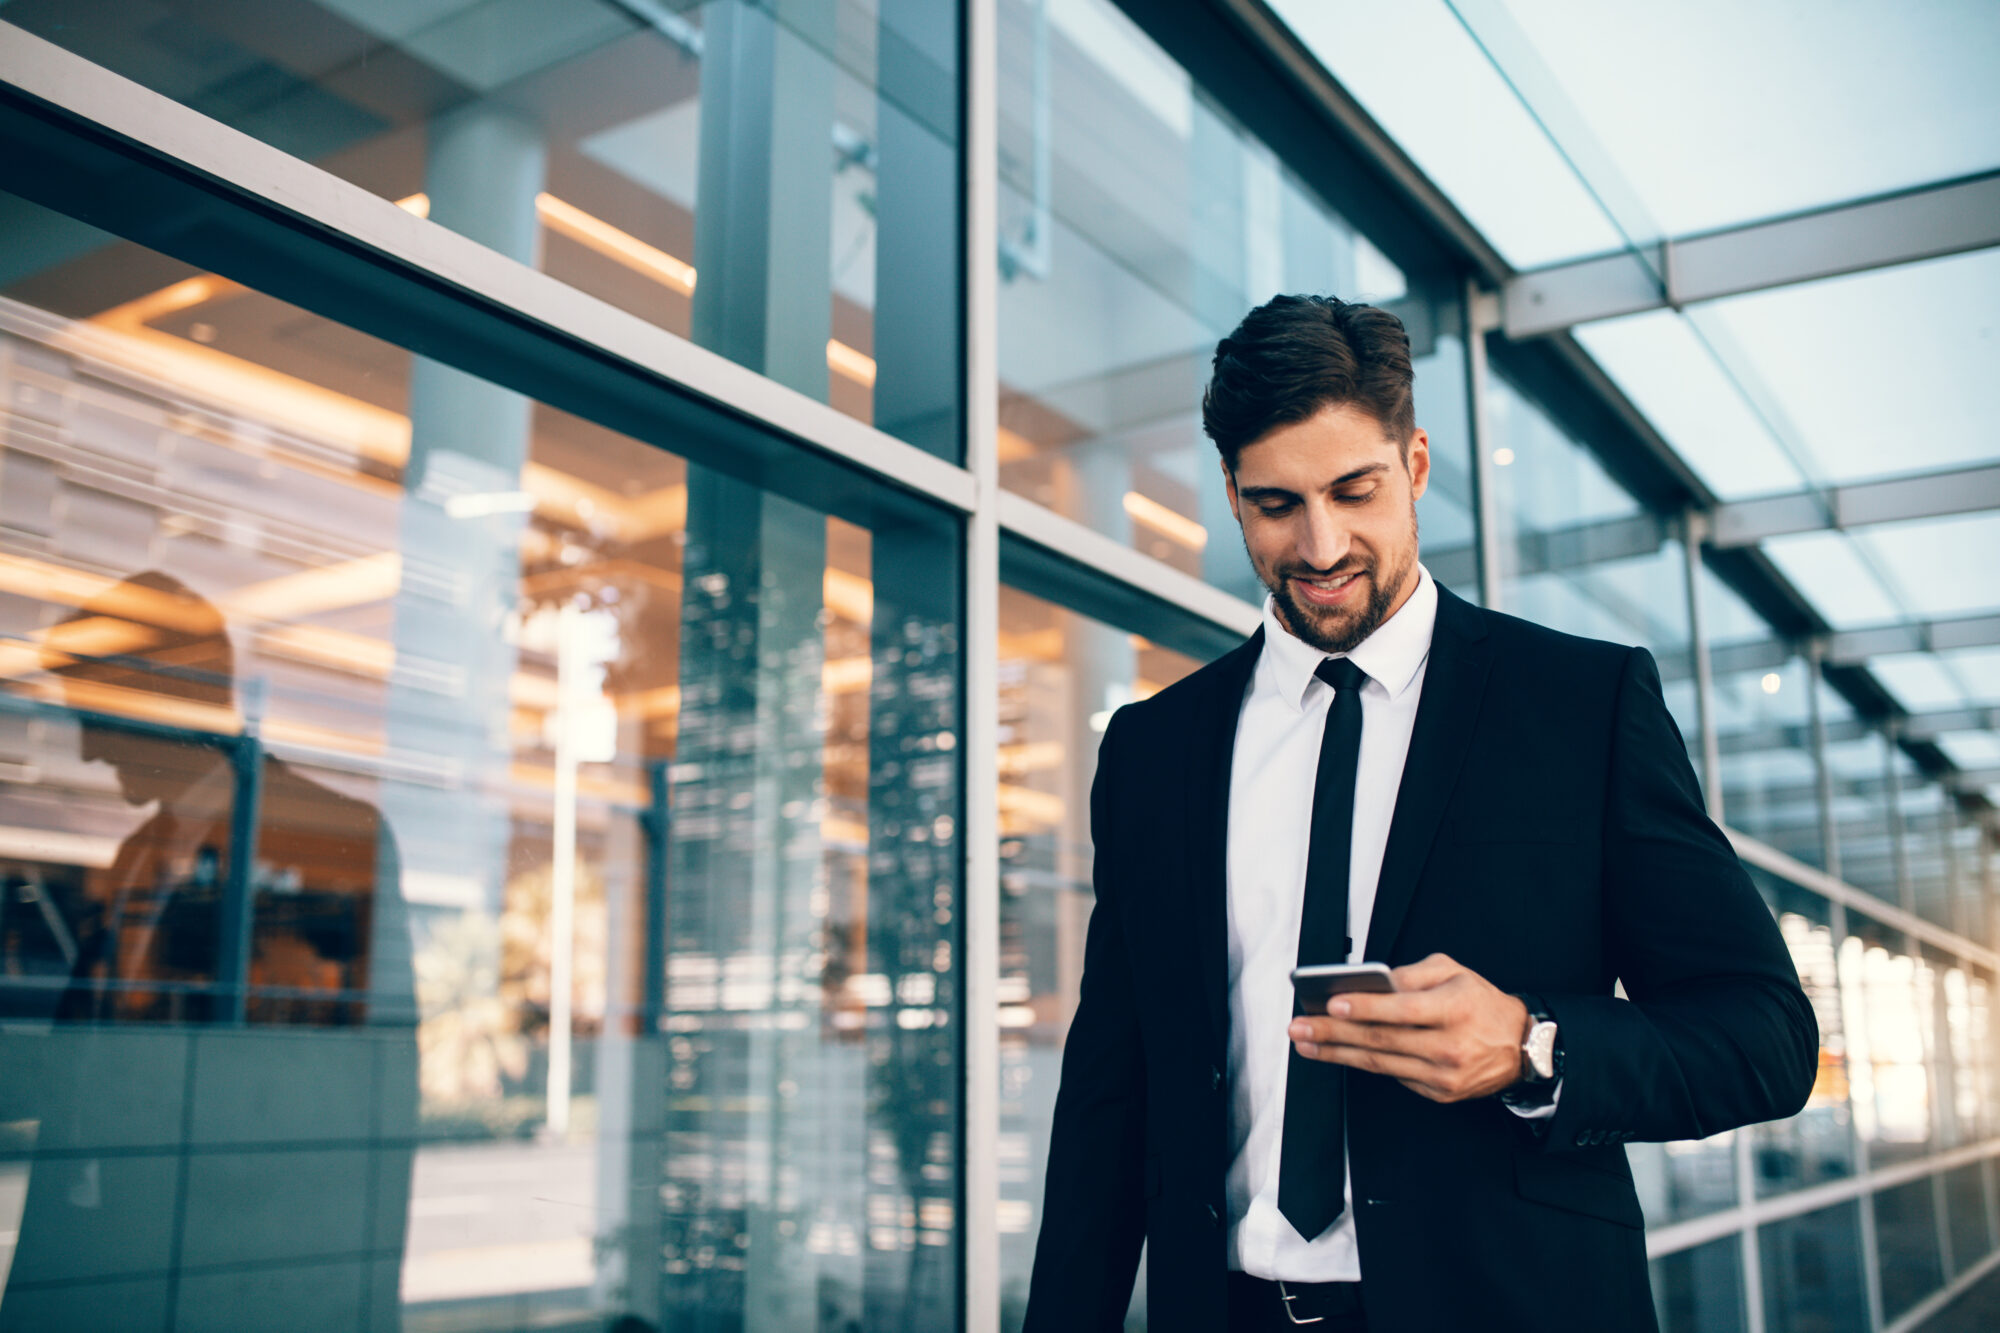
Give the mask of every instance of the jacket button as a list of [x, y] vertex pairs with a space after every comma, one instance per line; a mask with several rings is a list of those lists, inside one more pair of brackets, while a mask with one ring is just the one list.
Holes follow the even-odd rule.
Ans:
[[1211, 1224], [1219, 1228], [1222, 1222], [1221, 1212], [1212, 1204], [1206, 1204], [1204, 1207]]
[[1223, 1073], [1219, 1068], [1211, 1067], [1210, 1076], [1210, 1085], [1211, 1091], [1219, 1091], [1223, 1083]]
[[1574, 1142], [1577, 1147], [1591, 1146], [1592, 1138], [1590, 1132], [1586, 1130], [1579, 1130], [1575, 1136]]

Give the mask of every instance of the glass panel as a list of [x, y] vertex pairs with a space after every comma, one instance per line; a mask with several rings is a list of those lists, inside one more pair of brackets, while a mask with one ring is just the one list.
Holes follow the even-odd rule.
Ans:
[[1809, 666], [1774, 637], [1762, 620], [1704, 565], [1699, 570], [1704, 611], [1709, 627], [1714, 685], [1713, 698], [1727, 824], [1808, 864], [1825, 868], [1810, 726]]
[[1441, 471], [1420, 515], [1441, 545], [1470, 545], [1462, 343], [1447, 331], [1458, 323], [1456, 307], [1414, 299], [1402, 274], [1313, 194], [1264, 144], [1240, 127], [1110, 0], [1026, 3], [999, 5], [1001, 271], [999, 293], [1000, 448], [1004, 486], [1251, 601], [1262, 598], [1229, 512], [1216, 450], [1200, 429], [1200, 404], [1216, 345], [1252, 307], [1281, 292], [1331, 293], [1353, 301], [1393, 302], [1413, 334], [1419, 423], [1433, 434]]
[[1669, 705], [1684, 735], [1698, 743], [1698, 720], [1690, 657], [1685, 559], [1679, 541], [1662, 538], [1660, 524], [1642, 514], [1640, 504], [1606, 474], [1595, 458], [1504, 379], [1492, 378], [1488, 409], [1494, 442], [1491, 472], [1502, 556], [1503, 604], [1509, 612], [1569, 633], [1650, 648], [1659, 664]]
[[2000, 608], [2000, 562], [1993, 557], [2000, 551], [2000, 515], [1979, 514], [1874, 526], [1854, 534], [1854, 541], [1886, 576], [1909, 616], [1944, 618], [1961, 616]]
[[1826, 752], [1833, 790], [1832, 813], [1840, 850], [1840, 878], [1891, 903], [1904, 903], [1909, 874], [1907, 837], [1900, 844], [1888, 788], [1888, 765], [1895, 763], [1898, 783], [1914, 785], [1918, 781], [1914, 765], [1875, 730], [1852, 736], [1859, 724], [1848, 717], [1849, 705], [1829, 687], [1823, 686], [1821, 703], [1827, 717], [1841, 719], [1841, 740], [1830, 737]]
[[1740, 1240], [1733, 1235], [1653, 1260], [1650, 1266], [1652, 1290], [1661, 1333], [1741, 1333], [1747, 1326], [1742, 1278], [1742, 1249]]
[[1855, 1139], [1849, 1096], [1848, 1053], [1829, 907], [1821, 897], [1752, 867], [1750, 874], [1773, 909], [1817, 1021], [1820, 1037], [1817, 1075], [1805, 1108], [1793, 1118], [1757, 1125], [1754, 1130], [1757, 1193], [1764, 1197], [1848, 1177], [1855, 1172]]
[[1830, 531], [1779, 537], [1762, 542], [1761, 547], [1781, 572], [1835, 629], [1846, 629], [1898, 620], [1904, 616], [1906, 604], [1884, 579], [1885, 570], [1871, 563], [1850, 534]]
[[[223, 1328], [295, 1327], [295, 1307], [344, 1312], [327, 1327], [487, 1330], [594, 1326], [847, 1328], [868, 1320], [947, 1328], [958, 1318], [958, 527], [908, 505], [837, 515], [742, 482], [243, 289], [211, 303], [183, 338], [116, 314], [166, 285], [227, 285], [97, 233], [82, 260], [34, 282], [79, 316], [0, 294], [0, 504], [0, 883], [7, 951], [0, 955], [0, 1115], [28, 1167], [4, 1316], [20, 1329], [148, 1319]], [[0, 252], [31, 250], [46, 234], [19, 225]]]
[[1857, 1130], [1869, 1147], [1870, 1164], [1878, 1167], [1926, 1155], [1934, 1147], [1932, 1049], [1935, 1031], [1936, 984], [1933, 967], [1909, 948], [1901, 934], [1850, 911], [1848, 936], [1839, 945], [1839, 967], [1844, 1024], [1850, 1055], [1850, 1073]]
[[[1000, 1202], [1002, 1326], [1009, 1331], [1021, 1328], [1034, 1252], [1064, 1036], [1076, 1006], [1092, 895], [1089, 796], [1099, 738], [1118, 705], [1150, 695], [1195, 670], [1201, 663], [1027, 594], [1003, 586], [1001, 597], [1000, 721], [1001, 729], [1001, 1075]], [[1134, 1312], [1143, 1321], [1143, 1279]]]
[[1951, 1252], [1955, 1272], [1962, 1273], [1974, 1266], [1993, 1249], [1993, 1240], [1989, 1226], [1983, 1164], [1976, 1163], [1946, 1172], [1944, 1176]]
[[1735, 1131], [1727, 1131], [1703, 1140], [1627, 1144], [1627, 1156], [1647, 1225], [1655, 1227], [1735, 1207], [1738, 1193], [1735, 1153]]
[[1876, 1193], [1873, 1198], [1884, 1317], [1891, 1322], [1942, 1285], [1944, 1280], [1939, 1245], [1937, 1200], [1933, 1178], [1927, 1177]]
[[1793, 1333], [1865, 1333], [1870, 1326], [1860, 1241], [1858, 1203], [1851, 1202], [1759, 1227], [1758, 1234], [1767, 1328]]
[[[2000, 61], [2000, 23], [1983, 7], [1940, 6], [1915, 12], [1890, 0], [1845, 5], [1831, 22], [1776, 6], [1620, 7], [1599, 23], [1580, 23], [1571, 7], [1508, 0], [1506, 7], [1556, 88], [1670, 235], [1683, 235], [1983, 171], [2000, 164], [2000, 98], [1977, 75]], [[1656, 114], [1684, 89], [1675, 69], [1701, 69], [1701, 92], [1673, 117]], [[1775, 49], [1792, 53], [1784, 70], [1772, 71], [1766, 56]], [[1846, 152], [1824, 152], [1829, 142], [1848, 145]]]
[[[1622, 239], [1596, 201], [1450, 6], [1433, 0], [1384, 5], [1351, 0], [1276, 0], [1272, 7], [1326, 67], [1517, 269], [1531, 268], [1568, 258], [1618, 249]], [[1420, 68], [1424, 78], [1407, 77]]]
[[1807, 483], [1806, 475], [1745, 397], [1694, 324], [1672, 310], [1661, 310], [1585, 325], [1575, 329], [1575, 336], [1689, 465], [1723, 501], [1802, 489]]
[[[83, 12], [54, 0], [9, 4], [8, 20], [642, 318], [954, 461], [960, 450], [959, 6], [910, 0], [772, 5], [736, 0], [665, 4], [451, 0], [397, 6], [377, 0], [266, 0], [254, 9], [185, 5], [166, 12], [141, 0], [112, 0]], [[165, 303], [157, 293], [129, 322], [176, 331], [217, 321], [205, 302]], [[67, 258], [90, 248], [87, 233], [67, 228], [49, 251]]]
[[[1823, 485], [1975, 465], [2000, 457], [1985, 424], [2000, 413], [2000, 385], [1991, 374], [1991, 311], [2000, 300], [2000, 253], [1989, 250], [1727, 298], [1704, 307], [1701, 319], [1718, 323], [1775, 409], [1789, 422], [1808, 456], [1801, 460], [1810, 478]], [[1867, 374], [1856, 374], [1856, 331], [1867, 329]], [[1895, 420], [1897, 446], [1885, 449], [1879, 423]], [[1934, 555], [1927, 563], [1932, 578], [1939, 573]]]

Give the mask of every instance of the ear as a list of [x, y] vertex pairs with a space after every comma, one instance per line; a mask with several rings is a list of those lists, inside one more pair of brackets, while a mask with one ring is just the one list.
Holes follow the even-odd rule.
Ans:
[[1233, 472], [1226, 458], [1217, 458], [1225, 479], [1226, 492], [1232, 514], [1241, 526], [1241, 516], [1238, 508], [1239, 500]]
[[1413, 502], [1423, 496], [1427, 490], [1430, 473], [1430, 462], [1427, 433], [1421, 429], [1415, 429], [1412, 434], [1407, 457], [1407, 470], [1411, 479]]

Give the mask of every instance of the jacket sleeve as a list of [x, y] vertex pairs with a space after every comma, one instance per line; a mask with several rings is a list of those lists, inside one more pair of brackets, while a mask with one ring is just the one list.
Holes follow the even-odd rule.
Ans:
[[1657, 667], [1644, 649], [1633, 649], [1624, 665], [1613, 727], [1603, 831], [1605, 950], [1630, 1000], [1598, 995], [1544, 995], [1559, 1028], [1565, 1061], [1561, 1096], [1542, 1140], [1551, 1153], [1615, 1142], [1697, 1139], [1743, 1125], [1791, 1116], [1804, 1105], [1816, 1075], [1818, 1039], [1816, 1020], [1775, 922], [1721, 830], [1707, 817], [1683, 741], [1664, 703]]
[[1122, 1330], [1131, 1295], [1144, 1233], [1144, 1065], [1133, 979], [1120, 916], [1119, 869], [1124, 853], [1108, 793], [1117, 783], [1122, 712], [1114, 716], [1101, 745], [1091, 799], [1096, 904], [1089, 923], [1078, 1007], [1068, 1033], [1052, 1127], [1040, 1231], [1023, 1333]]

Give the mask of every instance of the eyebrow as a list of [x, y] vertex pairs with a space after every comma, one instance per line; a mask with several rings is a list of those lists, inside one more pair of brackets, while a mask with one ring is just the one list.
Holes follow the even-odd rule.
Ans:
[[[1296, 493], [1283, 488], [1267, 486], [1240, 486], [1237, 491], [1240, 497], [1253, 501], [1282, 498], [1293, 499], [1298, 498]], [[1375, 462], [1354, 469], [1336, 478], [1328, 484], [1329, 489], [1354, 482], [1375, 474], [1388, 471], [1388, 464], [1381, 462]]]

